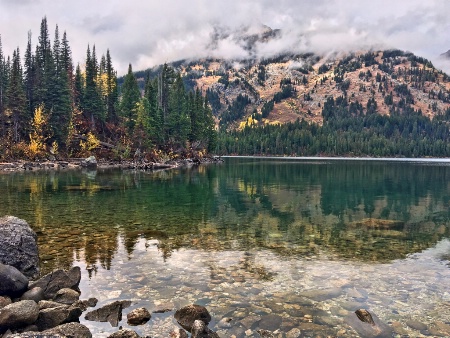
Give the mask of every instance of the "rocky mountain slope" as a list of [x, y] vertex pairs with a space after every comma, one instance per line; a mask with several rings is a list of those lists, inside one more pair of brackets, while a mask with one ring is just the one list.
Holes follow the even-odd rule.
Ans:
[[213, 59], [190, 62], [180, 62], [175, 65], [192, 87], [198, 88], [207, 93], [215, 114], [221, 125], [227, 128], [237, 128], [250, 124], [284, 123], [302, 119], [319, 124], [323, 123], [322, 110], [327, 98], [342, 96], [366, 113], [370, 110], [383, 114], [389, 114], [395, 110], [400, 111], [407, 106], [432, 118], [440, 114], [446, 114], [450, 108], [450, 79], [448, 75], [438, 70], [428, 60], [397, 50], [364, 52], [351, 54], [335, 54], [324, 57], [311, 54], [297, 55], [286, 55], [271, 59], [260, 60], [234, 61]]

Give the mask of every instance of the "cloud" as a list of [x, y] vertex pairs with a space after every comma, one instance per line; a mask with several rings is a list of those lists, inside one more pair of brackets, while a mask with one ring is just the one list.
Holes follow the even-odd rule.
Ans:
[[[438, 56], [450, 48], [450, 21], [448, 17], [450, 2], [445, 0], [374, 0], [370, 1], [350, 0], [258, 0], [232, 0], [228, 1], [184, 0], [151, 1], [85, 0], [73, 1], [65, 0], [0, 0], [0, 32], [5, 52], [10, 56], [17, 46], [24, 50], [29, 29], [33, 32], [33, 39], [36, 44], [41, 20], [45, 15], [48, 19], [51, 35], [57, 23], [61, 32], [67, 31], [75, 62], [83, 63], [87, 46], [95, 44], [98, 55], [104, 53], [109, 48], [116, 67], [122, 75], [130, 62], [134, 70], [143, 69], [160, 63], [205, 56], [236, 58], [244, 58], [248, 56], [265, 57], [288, 51], [326, 53], [334, 51], [345, 51], [366, 48], [395, 48], [407, 50], [430, 59], [438, 65]], [[263, 24], [275, 29], [280, 29], [280, 35], [266, 43], [257, 42], [250, 51], [241, 35], [250, 36], [259, 32]], [[445, 70], [450, 70], [445, 63], [441, 63]], [[217, 39], [218, 34], [223, 36]]]

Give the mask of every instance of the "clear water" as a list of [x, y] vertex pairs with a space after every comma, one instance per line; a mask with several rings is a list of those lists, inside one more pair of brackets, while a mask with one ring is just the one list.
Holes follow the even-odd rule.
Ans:
[[[97, 297], [101, 306], [117, 299], [133, 300], [133, 305], [124, 311], [123, 327], [128, 327], [125, 313], [134, 308], [144, 306], [151, 311], [160, 307], [176, 308], [195, 302], [207, 307], [213, 318], [211, 325], [222, 337], [258, 337], [257, 329], [288, 331], [299, 328], [303, 337], [339, 336], [346, 337], [363, 337], [350, 318], [356, 309], [365, 308], [394, 330], [394, 337], [450, 336], [450, 167], [449, 163], [431, 162], [300, 160], [230, 158], [223, 164], [160, 172], [80, 171], [14, 173], [0, 175], [0, 213], [18, 216], [28, 221], [38, 234], [42, 273], [75, 265], [82, 267], [82, 298]], [[131, 328], [143, 335], [166, 338], [175, 325], [173, 311], [154, 315], [146, 325]], [[104, 337], [117, 330], [106, 323], [82, 321], [98, 337]], [[224, 317], [232, 319], [230, 327], [219, 322]]]

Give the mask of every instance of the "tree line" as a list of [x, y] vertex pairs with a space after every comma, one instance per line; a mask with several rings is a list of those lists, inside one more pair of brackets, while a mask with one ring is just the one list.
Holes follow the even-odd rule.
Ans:
[[168, 152], [205, 151], [214, 147], [215, 137], [214, 122], [209, 104], [201, 92], [186, 89], [181, 76], [171, 67], [164, 65], [159, 73], [147, 75], [145, 90], [140, 90], [130, 64], [125, 80], [120, 88], [109, 50], [99, 58], [95, 46], [87, 46], [85, 64], [74, 66], [71, 50], [66, 32], [61, 36], [57, 25], [51, 43], [47, 20], [44, 16], [41, 22], [37, 46], [33, 48], [31, 31], [28, 35], [28, 41], [22, 64], [20, 49], [14, 50], [12, 57], [4, 55], [0, 38], [0, 158], [25, 158], [36, 159], [46, 157], [49, 153], [63, 157], [70, 156], [82, 156], [92, 153], [107, 156], [128, 157], [138, 149], [140, 153], [152, 156], [160, 151]]
[[323, 125], [308, 122], [301, 120], [281, 125], [248, 126], [243, 129], [220, 134], [218, 145], [216, 150], [218, 154], [261, 155], [315, 156], [319, 155], [336, 156], [414, 157], [450, 157], [450, 109], [432, 119], [413, 109], [408, 105], [401, 108], [394, 107], [389, 115], [383, 115], [376, 113], [376, 103], [369, 100], [366, 112], [361, 104], [349, 103], [345, 97], [341, 96], [335, 99], [331, 97], [326, 100], [322, 111]]

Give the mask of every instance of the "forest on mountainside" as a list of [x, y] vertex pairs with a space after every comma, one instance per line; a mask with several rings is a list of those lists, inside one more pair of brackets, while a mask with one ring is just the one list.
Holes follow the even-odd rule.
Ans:
[[34, 51], [30, 32], [23, 62], [18, 47], [11, 56], [4, 56], [0, 38], [0, 159], [32, 159], [79, 157], [93, 154], [110, 159], [124, 159], [132, 157], [136, 150], [148, 159], [157, 159], [159, 154], [169, 154], [173, 157], [180, 156], [201, 155], [214, 148], [216, 135], [210, 106], [199, 90], [186, 90], [181, 75], [165, 64], [158, 73], [147, 76], [144, 90], [140, 91], [131, 64], [120, 89], [109, 50], [98, 59], [95, 46], [87, 47], [85, 64], [74, 66], [70, 47], [66, 31], [61, 38], [57, 25], [55, 30], [53, 42], [51, 45], [47, 19], [43, 17], [37, 44]]

